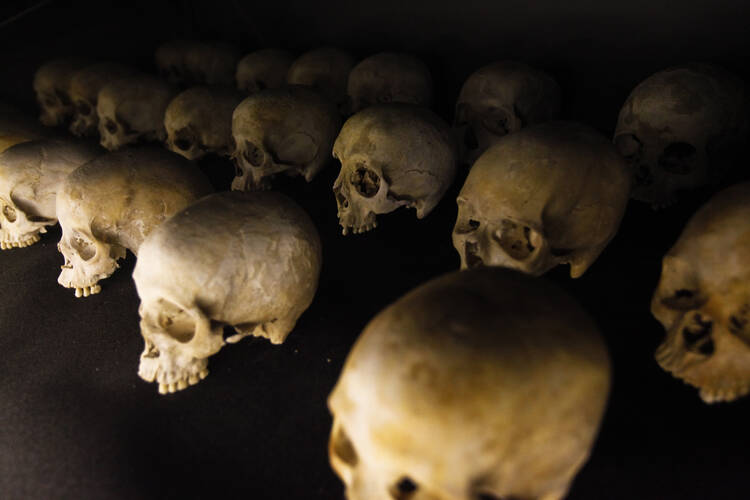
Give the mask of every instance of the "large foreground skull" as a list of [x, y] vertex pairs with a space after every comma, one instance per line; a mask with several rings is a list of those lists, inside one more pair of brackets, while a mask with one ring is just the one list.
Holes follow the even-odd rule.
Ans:
[[561, 104], [561, 90], [555, 80], [544, 72], [515, 61], [499, 61], [483, 67], [472, 74], [463, 85], [456, 104], [454, 126], [460, 139], [461, 159], [470, 165], [491, 145], [501, 137], [519, 130], [523, 127], [551, 120], [559, 116]]
[[454, 179], [456, 167], [456, 152], [449, 127], [436, 115], [425, 108], [407, 104], [375, 105], [357, 113], [346, 121], [334, 145], [333, 155], [341, 162], [341, 171], [333, 186], [338, 209], [338, 216], [343, 234], [367, 232], [377, 226], [376, 215], [389, 213], [402, 206], [414, 208], [419, 219], [424, 218], [438, 203]]
[[663, 259], [661, 279], [652, 299], [651, 310], [667, 331], [666, 339], [656, 352], [656, 358], [662, 368], [699, 389], [701, 398], [708, 403], [733, 400], [750, 393], [750, 182], [731, 187], [717, 194], [692, 217], [678, 240]]
[[118, 79], [105, 85], [99, 93], [97, 106], [98, 124], [101, 145], [110, 151], [141, 141], [164, 141], [166, 137], [164, 126], [164, 114], [169, 103], [176, 93], [173, 87], [162, 79], [148, 75], [140, 75]]
[[336, 105], [342, 114], [348, 113], [347, 85], [349, 75], [354, 65], [354, 59], [349, 53], [333, 47], [324, 47], [307, 52], [294, 61], [287, 74], [287, 82], [291, 84], [297, 84], [311, 87]]
[[56, 193], [61, 183], [68, 174], [83, 164], [93, 159], [102, 153], [101, 149], [94, 145], [73, 141], [40, 140], [17, 144], [0, 154], [0, 248], [6, 249], [30, 246], [40, 240], [39, 234], [46, 232], [45, 227], [57, 223], [56, 204]]
[[300, 85], [280, 89], [269, 89], [252, 95], [241, 102], [233, 112], [232, 121], [232, 133], [236, 146], [233, 156], [238, 173], [232, 183], [232, 189], [237, 190], [265, 189], [269, 187], [271, 178], [278, 173], [303, 176], [309, 183], [330, 159], [333, 144], [340, 127], [340, 118], [334, 106], [316, 93]]
[[585, 272], [615, 235], [625, 210], [630, 191], [630, 177], [627, 165], [607, 139], [591, 128], [578, 123], [555, 121], [526, 128], [502, 138], [476, 161], [458, 197], [458, 216], [453, 233], [453, 244], [460, 255], [462, 269], [483, 265], [511, 267], [533, 275], [540, 275], [559, 264], [569, 264], [571, 277], [577, 278]]
[[329, 447], [330, 462], [346, 486], [348, 500], [388, 500], [393, 499], [458, 500], [524, 499], [557, 500], [564, 498], [573, 479], [588, 457], [606, 405], [610, 382], [607, 350], [592, 320], [572, 299], [546, 282], [505, 269], [491, 268], [444, 275], [415, 289], [381, 312], [367, 325], [351, 352], [328, 402], [334, 418]]
[[97, 103], [99, 92], [105, 85], [120, 78], [131, 76], [136, 74], [135, 70], [115, 63], [101, 63], [89, 66], [74, 73], [70, 86], [70, 96], [75, 109], [74, 116], [69, 128], [73, 135], [91, 137], [98, 133], [98, 124]]
[[368, 106], [375, 104], [395, 102], [410, 103], [427, 107], [432, 103], [432, 80], [430, 72], [426, 65], [418, 59], [408, 54], [384, 52], [369, 57], [363, 60], [352, 69], [348, 77], [347, 91], [350, 101], [350, 112], [354, 113]]
[[167, 220], [144, 241], [133, 275], [140, 298], [141, 331], [146, 343], [139, 367], [139, 376], [149, 382], [158, 381], [160, 393], [174, 392], [196, 383], [207, 375], [207, 358], [219, 351], [224, 344], [223, 327], [229, 324], [237, 333], [226, 340], [231, 343], [249, 335], [268, 338], [275, 344], [283, 342], [312, 301], [316, 291], [321, 263], [321, 247], [317, 231], [307, 214], [290, 199], [275, 193], [224, 192], [205, 197]]
[[118, 266], [117, 261], [125, 256], [126, 249], [137, 255], [140, 244], [150, 232], [164, 220], [194, 201], [212, 191], [209, 183], [194, 164], [175, 154], [160, 148], [142, 147], [131, 147], [108, 153], [80, 167], [67, 176], [58, 192], [56, 210], [63, 233], [58, 248], [66, 259], [57, 282], [64, 287], [76, 289], [76, 298], [101, 291], [98, 281], [111, 275]]
[[74, 112], [74, 106], [70, 96], [70, 86], [74, 73], [91, 63], [78, 59], [55, 59], [42, 64], [37, 70], [34, 77], [33, 86], [37, 102], [41, 110], [39, 121], [46, 126], [56, 126], [67, 125]]
[[174, 40], [165, 43], [158, 47], [155, 53], [155, 62], [160, 74], [173, 84], [182, 85], [213, 84], [234, 85], [236, 68], [239, 54], [236, 48], [226, 43], [182, 40]]
[[267, 88], [278, 88], [284, 86], [287, 72], [294, 59], [290, 52], [280, 49], [261, 49], [246, 55], [237, 63], [236, 76], [237, 89], [250, 93], [254, 93]]
[[731, 164], [733, 155], [747, 137], [748, 111], [748, 99], [740, 79], [713, 65], [696, 63], [672, 68], [656, 73], [639, 84], [631, 93], [620, 112], [614, 137], [617, 148], [630, 164], [636, 182], [632, 198], [649, 203], [656, 208], [667, 206], [675, 201], [680, 192], [716, 183]]
[[232, 152], [232, 113], [244, 96], [238, 91], [228, 87], [200, 86], [191, 88], [177, 95], [169, 104], [164, 115], [164, 126], [167, 134], [166, 145], [169, 149], [191, 160], [200, 158], [209, 153], [229, 156]]

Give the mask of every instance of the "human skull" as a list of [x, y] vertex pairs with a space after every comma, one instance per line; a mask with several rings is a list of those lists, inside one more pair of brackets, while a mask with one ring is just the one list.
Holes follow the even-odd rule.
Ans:
[[83, 68], [75, 72], [71, 80], [70, 95], [75, 110], [73, 119], [69, 128], [74, 135], [81, 137], [94, 137], [98, 131], [97, 101], [100, 90], [107, 84], [115, 80], [136, 74], [136, 70], [114, 63], [100, 63]]
[[37, 102], [41, 110], [39, 121], [46, 126], [54, 126], [67, 125], [74, 112], [74, 106], [70, 96], [70, 87], [72, 78], [75, 72], [90, 64], [86, 61], [78, 59], [55, 59], [42, 64], [37, 70], [34, 77], [33, 86]]
[[729, 188], [717, 194], [692, 217], [678, 240], [663, 259], [661, 279], [651, 301], [651, 311], [667, 331], [666, 339], [656, 352], [656, 359], [662, 368], [700, 390], [700, 397], [707, 403], [734, 400], [750, 392], [750, 183], [742, 183]]
[[66, 259], [57, 282], [62, 286], [75, 289], [76, 298], [100, 292], [99, 280], [109, 277], [118, 266], [117, 261], [125, 256], [126, 249], [137, 255], [140, 244], [150, 232], [164, 220], [194, 201], [212, 191], [209, 183], [194, 164], [175, 154], [160, 148], [142, 147], [132, 147], [105, 154], [74, 170], [64, 181], [58, 191], [56, 208], [63, 235], [57, 247]]
[[0, 154], [0, 248], [4, 250], [29, 246], [40, 240], [39, 234], [47, 232], [45, 227], [57, 223], [55, 200], [58, 188], [66, 176], [76, 168], [100, 155], [102, 151], [96, 146], [75, 141], [41, 140], [19, 143]]
[[423, 62], [408, 54], [384, 52], [368, 57], [356, 65], [350, 72], [347, 85], [347, 91], [350, 101], [350, 112], [355, 113], [364, 108], [374, 104], [395, 102], [410, 103], [427, 107], [432, 103], [432, 78], [429, 70]]
[[229, 156], [232, 152], [232, 113], [244, 96], [239, 92], [227, 87], [218, 87], [200, 86], [191, 88], [177, 95], [169, 104], [164, 115], [164, 126], [167, 134], [166, 147], [190, 160], [199, 159], [209, 152]]
[[228, 44], [217, 42], [208, 42], [184, 40], [173, 40], [163, 44], [155, 51], [155, 62], [160, 74], [171, 83], [178, 85], [216, 84], [229, 85], [234, 85], [236, 68], [239, 55], [237, 49]]
[[425, 499], [477, 500], [482, 499], [562, 499], [590, 453], [606, 404], [610, 383], [610, 368], [606, 347], [593, 321], [571, 298], [550, 284], [507, 269], [490, 268], [448, 274], [422, 285], [380, 312], [366, 327], [349, 354], [340, 377], [328, 400], [334, 419], [328, 448], [331, 465], [345, 484], [348, 500]]
[[616, 233], [627, 204], [631, 184], [627, 165], [605, 136], [579, 123], [555, 121], [529, 127], [504, 137], [482, 154], [472, 168], [458, 197], [458, 216], [453, 233], [453, 244], [460, 255], [462, 269], [484, 265], [510, 267], [537, 276], [560, 264], [570, 264], [570, 276], [577, 279], [592, 264]]
[[237, 88], [248, 93], [254, 93], [267, 88], [278, 88], [284, 86], [287, 72], [294, 59], [289, 51], [278, 49], [261, 49], [246, 55], [237, 63], [236, 76]]
[[97, 104], [98, 124], [101, 145], [111, 151], [141, 141], [164, 141], [166, 137], [164, 126], [164, 114], [169, 103], [176, 93], [173, 87], [162, 79], [148, 75], [140, 75], [118, 79], [108, 83], [99, 91]]
[[133, 275], [140, 298], [141, 331], [145, 341], [145, 349], [141, 356], [139, 376], [149, 382], [158, 381], [160, 393], [174, 392], [196, 383], [207, 375], [207, 358], [219, 351], [224, 344], [223, 325], [232, 326], [237, 333], [226, 340], [232, 344], [249, 335], [268, 338], [274, 344], [282, 343], [294, 327], [299, 317], [310, 305], [316, 292], [321, 263], [321, 247], [317, 230], [307, 214], [291, 200], [280, 194], [260, 192], [222, 192], [203, 198], [164, 222], [143, 243]]
[[333, 47], [323, 47], [308, 52], [296, 59], [289, 69], [286, 80], [290, 84], [296, 84], [311, 87], [336, 105], [342, 114], [347, 114], [347, 84], [349, 75], [355, 63], [354, 59], [349, 53]]
[[518, 131], [523, 127], [559, 118], [561, 103], [561, 90], [555, 80], [544, 72], [515, 61], [499, 61], [483, 67], [472, 74], [463, 85], [456, 104], [454, 128], [458, 134], [462, 160], [470, 165], [491, 145], [497, 142], [500, 137]]
[[238, 173], [232, 183], [232, 190], [268, 189], [273, 176], [282, 172], [289, 175], [300, 175], [310, 182], [329, 160], [333, 143], [340, 127], [340, 118], [337, 111], [332, 105], [314, 92], [301, 86], [292, 86], [281, 89], [268, 89], [249, 96], [235, 108], [232, 118], [232, 133], [236, 146], [233, 156]]
[[723, 174], [737, 147], [741, 146], [747, 132], [748, 98], [739, 79], [722, 69], [711, 65], [694, 63], [661, 71], [644, 80], [632, 91], [620, 112], [614, 137], [617, 148], [630, 164], [636, 183], [631, 197], [651, 204], [656, 209], [675, 203], [680, 192], [714, 184]]
[[376, 215], [389, 213], [404, 205], [415, 209], [419, 220], [428, 215], [440, 200], [454, 179], [456, 167], [456, 151], [449, 127], [440, 118], [425, 108], [409, 104], [388, 104], [369, 107], [354, 115], [346, 121], [334, 145], [333, 156], [341, 162], [341, 171], [333, 186], [338, 209], [338, 216], [343, 234], [367, 232], [377, 226]]

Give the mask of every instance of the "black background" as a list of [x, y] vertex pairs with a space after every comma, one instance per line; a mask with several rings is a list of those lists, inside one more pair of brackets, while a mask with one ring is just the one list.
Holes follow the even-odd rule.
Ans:
[[[173, 498], [226, 497], [324, 499], [342, 498], [342, 486], [327, 464], [326, 444], [331, 421], [325, 403], [350, 347], [367, 321], [380, 309], [423, 281], [458, 267], [459, 259], [449, 240], [456, 212], [454, 201], [465, 172], [435, 211], [421, 222], [408, 210], [381, 217], [379, 229], [365, 235], [340, 236], [331, 188], [338, 167], [333, 164], [310, 184], [283, 180], [277, 186], [304, 206], [317, 224], [324, 247], [324, 265], [317, 297], [285, 344], [276, 347], [260, 339], [246, 339], [210, 358], [211, 376], [193, 388], [165, 397], [135, 375], [142, 344], [138, 328], [138, 300], [130, 275], [135, 261], [131, 255], [114, 276], [102, 283], [102, 294], [81, 300], [55, 283], [62, 260], [55, 247], [61, 231], [56, 226], [35, 246], [0, 253], [0, 498]], [[260, 4], [240, 1], [149, 2], [140, 0], [121, 3], [52, 1], [22, 19], [0, 27], [0, 98], [35, 114], [31, 81], [35, 69], [44, 59], [74, 53], [127, 62], [152, 71], [152, 53], [159, 42], [178, 36], [234, 41], [244, 52], [264, 46], [281, 46], [299, 52], [325, 44], [339, 45], [360, 57], [385, 49], [412, 51], [431, 65], [436, 85], [436, 110], [448, 121], [461, 82], [477, 67], [500, 58], [517, 58], [548, 70], [564, 87], [565, 117], [581, 120], [610, 135], [620, 106], [633, 86], [657, 69], [692, 60], [713, 61], [748, 79], [748, 9], [743, 1], [646, 2], [544, 1], [363, 2], [282, 0]], [[661, 371], [652, 358], [664, 331], [649, 313], [649, 301], [659, 275], [661, 257], [674, 242], [689, 217], [711, 193], [701, 192], [658, 214], [638, 203], [631, 203], [616, 238], [582, 278], [572, 281], [562, 267], [547, 275], [572, 293], [598, 321], [609, 345], [614, 367], [614, 383], [609, 407], [594, 452], [571, 489], [570, 499], [748, 499], [750, 399], [710, 406], [701, 403], [696, 391]], [[206, 160], [201, 165], [217, 184], [226, 186], [232, 169], [224, 161]], [[0, 7], [1, 20], [29, 6], [30, 2], [10, 2]], [[747, 158], [739, 158], [729, 182], [749, 177]]]

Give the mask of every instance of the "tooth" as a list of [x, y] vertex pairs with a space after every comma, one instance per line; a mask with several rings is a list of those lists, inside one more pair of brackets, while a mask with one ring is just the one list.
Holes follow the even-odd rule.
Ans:
[[40, 228], [40, 233], [45, 234], [43, 233], [47, 233], [47, 229], [45, 227], [41, 227], [43, 228]]
[[203, 369], [199, 374], [200, 379], [205, 379], [208, 375], [209, 373], [207, 369]]
[[180, 390], [184, 390], [188, 385], [185, 379], [180, 379], [177, 384], [177, 389]]
[[83, 295], [84, 297], [88, 297], [90, 294], [90, 287], [86, 286], [87, 287], [83, 287]]
[[97, 284], [90, 287], [91, 291], [91, 294], [95, 294], [100, 293], [101, 289], [101, 286]]
[[188, 381], [190, 385], [194, 385], [198, 383], [199, 381], [199, 379], [197, 375], [191, 374], [189, 377]]
[[75, 297], [78, 298], [80, 298], [81, 297], [83, 293], [82, 292], [82, 288], [76, 287], [75, 293]]
[[162, 394], [167, 394], [168, 392], [168, 388], [166, 384], [162, 383], [160, 383], [159, 386], [159, 393]]
[[168, 389], [169, 393], [173, 393], [176, 392], [177, 388], [175, 383], [171, 383], [168, 385]]

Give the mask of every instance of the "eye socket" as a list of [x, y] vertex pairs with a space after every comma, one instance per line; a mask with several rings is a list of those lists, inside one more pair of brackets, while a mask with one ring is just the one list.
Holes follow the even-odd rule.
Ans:
[[55, 96], [49, 95], [43, 96], [40, 100], [43, 105], [47, 107], [55, 107], [58, 105], [58, 101]]
[[622, 157], [628, 161], [633, 161], [640, 158], [643, 146], [640, 140], [634, 134], [623, 134], [615, 137], [615, 146]]
[[504, 136], [511, 132], [511, 125], [512, 121], [510, 116], [504, 111], [500, 109], [494, 109], [489, 111], [487, 115], [483, 118], [482, 123], [485, 128], [496, 136]]
[[118, 126], [117, 123], [109, 119], [106, 120], [105, 126], [106, 130], [111, 134], [116, 134], [118, 130]]
[[65, 105], [66, 106], [71, 104], [71, 101], [69, 96], [64, 92], [58, 89], [55, 90], [55, 95], [61, 104]]
[[254, 144], [248, 141], [245, 141], [245, 148], [242, 154], [243, 158], [251, 165], [257, 167], [262, 167], [265, 156], [264, 152]]
[[396, 484], [391, 487], [390, 495], [395, 500], [406, 500], [412, 497], [418, 489], [418, 485], [413, 480], [407, 476], [400, 478]]
[[700, 294], [698, 290], [683, 288], [681, 288], [674, 291], [671, 295], [661, 298], [661, 303], [667, 308], [679, 311], [687, 311], [699, 308], [705, 301], [705, 300]]
[[359, 165], [350, 175], [350, 181], [360, 195], [366, 198], [371, 198], [379, 192], [380, 188], [380, 178], [378, 174], [363, 165]]
[[692, 160], [696, 154], [696, 148], [688, 143], [682, 142], [676, 142], [668, 145], [664, 150], [659, 158], [658, 162], [661, 167], [668, 172], [679, 175], [685, 175], [690, 173], [693, 169]]
[[188, 151], [190, 150], [192, 146], [192, 142], [188, 139], [184, 138], [179, 138], [174, 141], [175, 146], [179, 149], [183, 151]]
[[94, 257], [96, 253], [96, 248], [91, 242], [84, 238], [80, 236], [73, 236], [69, 241], [69, 245], [77, 252], [79, 256], [83, 261], [87, 261]]
[[75, 105], [76, 111], [79, 114], [83, 116], [87, 116], [91, 114], [92, 110], [92, 106], [88, 103], [84, 101], [77, 101]]

